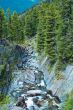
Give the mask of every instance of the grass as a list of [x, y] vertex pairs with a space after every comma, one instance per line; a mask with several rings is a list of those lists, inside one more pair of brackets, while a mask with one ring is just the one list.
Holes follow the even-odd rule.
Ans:
[[[4, 96], [2, 93], [0, 96], [0, 105], [1, 109], [0, 110], [7, 110], [7, 105], [10, 101], [10, 97], [8, 96]], [[6, 97], [4, 98], [1, 97]]]
[[63, 109], [64, 110], [72, 110], [73, 108], [73, 89], [68, 95], [67, 93], [67, 97], [62, 107]]

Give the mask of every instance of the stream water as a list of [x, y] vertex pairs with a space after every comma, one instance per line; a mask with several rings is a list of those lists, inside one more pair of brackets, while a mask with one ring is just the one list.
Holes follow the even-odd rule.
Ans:
[[[25, 58], [25, 56], [21, 58], [21, 62], [18, 64], [17, 64], [15, 69], [13, 73], [13, 77], [14, 77], [11, 83], [8, 94], [11, 98], [11, 101], [9, 105], [8, 110], [12, 109], [9, 107], [12, 107], [12, 105], [14, 102], [15, 99], [16, 101], [18, 97], [22, 96], [26, 98], [27, 107], [30, 109], [30, 106], [33, 106], [32, 102], [32, 98], [34, 98], [37, 96], [32, 97], [32, 96], [30, 97], [30, 94], [40, 94], [36, 97], [42, 98], [43, 97], [39, 95], [42, 94], [42, 96], [45, 92], [46, 94], [46, 85], [45, 85], [43, 72], [39, 69], [40, 66], [36, 58], [36, 54], [32, 51], [29, 49], [30, 50], [27, 56]], [[28, 93], [29, 95], [27, 95]]]
[[[13, 74], [13, 79], [9, 88], [8, 94], [10, 98], [11, 99], [9, 104], [8, 105], [7, 110], [46, 110], [50, 110], [50, 109], [48, 109], [48, 100], [44, 97], [46, 93], [47, 89], [46, 91], [46, 85], [44, 79], [44, 75], [42, 71], [40, 70], [40, 66], [37, 59], [36, 58], [36, 53], [32, 51], [34, 50], [31, 49], [27, 49], [29, 50], [28, 52], [28, 56], [27, 54], [25, 58], [25, 55], [22, 55], [21, 59], [20, 59], [21, 61], [16, 65], [14, 70], [12, 74]], [[19, 107], [16, 107], [16, 103], [15, 100], [17, 101], [19, 97], [24, 97], [25, 99], [26, 105], [27, 103], [27, 108], [24, 109]], [[33, 102], [34, 99], [38, 99], [39, 101], [39, 105], [41, 106], [35, 105], [37, 104]], [[58, 107], [55, 106], [53, 109], [51, 109], [52, 110], [58, 110]], [[23, 53], [25, 54], [25, 52]]]

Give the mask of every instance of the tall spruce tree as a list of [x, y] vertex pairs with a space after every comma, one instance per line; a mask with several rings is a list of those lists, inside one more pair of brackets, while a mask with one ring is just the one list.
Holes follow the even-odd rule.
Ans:
[[55, 11], [54, 13], [55, 9], [54, 4], [50, 4], [48, 7], [47, 12], [46, 10], [45, 21], [46, 25], [45, 26], [45, 50], [46, 54], [48, 57], [51, 63], [54, 63], [56, 59], [56, 45], [55, 32]]
[[64, 14], [62, 14], [65, 26], [65, 33], [66, 39], [66, 43], [65, 48], [66, 46], [65, 51], [65, 57], [67, 62], [70, 63], [68, 62], [73, 62], [73, 1], [71, 0], [65, 0], [67, 1], [64, 0], [63, 5], [63, 12], [62, 13]]
[[0, 39], [4, 37], [4, 27], [5, 19], [4, 10], [2, 9], [0, 9]]
[[16, 12], [15, 11], [11, 17], [11, 40], [19, 40], [19, 20], [18, 16]]
[[58, 60], [61, 61], [63, 63], [70, 63], [68, 62], [73, 60], [73, 51], [70, 50], [73, 50], [73, 32], [72, 31], [73, 25], [72, 21], [73, 17], [72, 16], [73, 10], [72, 6], [73, 8], [73, 4], [71, 0], [64, 0], [62, 1], [58, 1], [58, 7], [59, 5], [58, 10], [60, 10], [56, 12], [57, 16], [56, 22], [57, 22], [56, 28], [57, 26], [56, 31], [57, 32], [56, 35], [57, 48]]
[[6, 12], [7, 20], [7, 31], [6, 29], [7, 33], [7, 39], [10, 40], [12, 35], [11, 34], [11, 13], [9, 7]]
[[41, 54], [44, 50], [45, 36], [44, 37], [45, 31], [45, 7], [43, 7], [47, 5], [41, 5], [40, 9], [39, 7], [40, 10], [38, 12], [39, 21], [37, 31], [37, 49], [38, 53], [40, 53]]

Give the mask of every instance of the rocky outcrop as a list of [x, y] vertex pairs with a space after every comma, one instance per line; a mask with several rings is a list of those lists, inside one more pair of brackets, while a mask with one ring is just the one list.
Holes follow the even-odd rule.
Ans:
[[[18, 64], [20, 64], [18, 61], [17, 66], [17, 71], [15, 68], [15, 71], [13, 73], [14, 77], [15, 75], [13, 83], [12, 82], [11, 87], [8, 94], [10, 94], [10, 98], [11, 97], [17, 100], [16, 103], [17, 104], [11, 104], [9, 105], [7, 110], [14, 110], [16, 108], [18, 110], [20, 110], [16, 107], [21, 107], [22, 109], [29, 110], [49, 110], [47, 109], [55, 110], [59, 110], [57, 109], [61, 107], [59, 106], [61, 102], [61, 101], [58, 96], [54, 96], [52, 92], [52, 91], [46, 89], [46, 85], [44, 79], [44, 75], [40, 68], [39, 67], [41, 66], [39, 66], [34, 53], [31, 49], [30, 47], [29, 49], [26, 50], [28, 50], [28, 54], [25, 56], [23, 55], [20, 60], [21, 60], [21, 65]], [[27, 59], [26, 61], [24, 60]]]
[[[11, 46], [9, 45], [9, 42], [4, 39], [0, 40], [0, 94], [2, 94], [5, 93], [6, 94], [8, 89], [8, 84], [10, 83], [10, 80], [11, 80], [11, 74], [10, 74], [10, 66], [8, 62], [8, 58], [9, 58], [11, 52]], [[0, 96], [1, 96], [1, 95]], [[2, 96], [3, 96], [3, 95]]]
[[58, 79], [56, 78], [55, 73], [55, 69], [56, 65], [53, 66], [51, 72], [49, 72], [47, 68], [48, 64], [47, 66], [47, 60], [45, 60], [41, 62], [44, 62], [43, 66], [42, 64], [41, 67], [42, 72], [43, 70], [44, 75], [44, 79], [46, 83], [47, 87], [48, 90], [52, 90], [53, 94], [58, 96], [62, 98], [63, 100], [63, 96], [64, 98], [66, 94], [70, 93], [73, 89], [73, 65], [67, 65], [66, 69], [64, 71], [60, 71], [60, 72], [62, 76], [62, 78]]
[[[10, 56], [8, 58], [7, 62], [8, 62], [6, 66], [6, 71], [10, 71], [9, 70], [10, 65], [14, 63], [13, 69], [14, 71], [12, 73], [13, 79], [11, 85], [10, 83], [10, 87], [8, 84], [9, 89], [8, 92], [8, 94], [11, 98], [10, 103], [8, 103], [7, 108], [7, 110], [46, 110], [50, 109], [53, 110], [57, 110], [61, 107], [59, 106], [61, 102], [61, 101], [58, 96], [55, 96], [51, 90], [47, 90], [45, 81], [44, 80], [44, 75], [42, 70], [39, 65], [38, 61], [36, 60], [36, 56], [31, 47], [25, 48], [21, 47], [18, 45], [17, 45], [12, 48]], [[17, 100], [15, 104], [13, 100]], [[17, 61], [14, 60], [16, 59]], [[10, 72], [9, 74], [11, 74]]]
[[[10, 82], [12, 78], [12, 72], [16, 66], [15, 65], [17, 64], [19, 66], [18, 64], [21, 60], [23, 57], [23, 56], [27, 56], [28, 52], [26, 49], [18, 45], [14, 45], [14, 46], [9, 44], [9, 42], [4, 39], [0, 40], [0, 57], [1, 55], [0, 60], [0, 94], [7, 94], [9, 88]], [[23, 68], [23, 63], [20, 67]]]

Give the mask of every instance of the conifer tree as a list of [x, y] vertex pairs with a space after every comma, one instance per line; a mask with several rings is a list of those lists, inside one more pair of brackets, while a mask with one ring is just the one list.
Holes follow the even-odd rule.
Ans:
[[7, 39], [9, 39], [10, 40], [12, 35], [11, 34], [11, 28], [12, 30], [11, 25], [11, 13], [9, 7], [6, 12], [7, 20]]
[[16, 12], [13, 12], [13, 15], [11, 17], [11, 40], [18, 40], [19, 32], [19, 20], [18, 16]]
[[44, 19], [45, 15], [45, 10], [44, 9], [46, 8], [43, 8], [43, 4], [40, 8], [40, 10], [38, 12], [39, 16], [38, 14], [39, 20], [37, 31], [37, 49], [38, 53], [40, 53], [41, 54], [44, 50], [45, 36], [44, 37], [45, 31], [44, 33], [45, 29], [45, 17]]
[[31, 18], [28, 12], [25, 17], [25, 27], [24, 25], [25, 36], [29, 37], [32, 36], [31, 25]]
[[56, 31], [57, 32], [56, 35], [57, 49], [58, 58], [60, 62], [61, 61], [63, 63], [67, 63], [71, 60], [70, 59], [72, 60], [73, 58], [72, 54], [73, 56], [73, 54], [71, 50], [73, 50], [73, 46], [71, 45], [73, 45], [73, 41], [72, 36], [73, 36], [72, 31], [73, 26], [72, 22], [73, 16], [72, 18], [73, 8], [72, 10], [73, 5], [72, 7], [73, 4], [71, 0], [65, 0], [57, 2], [59, 3], [58, 6], [59, 4], [58, 10], [56, 14], [57, 14], [57, 18], [56, 21], [57, 23], [56, 28], [57, 26]]
[[54, 15], [55, 11], [54, 13], [55, 8], [53, 4], [50, 4], [46, 12], [45, 19], [46, 24], [45, 25], [46, 29], [45, 27], [45, 33], [44, 31], [45, 35], [45, 50], [46, 54], [48, 57], [51, 63], [54, 63], [56, 59], [56, 45], [55, 32], [55, 13]]
[[72, 52], [73, 48], [73, 1], [71, 0], [65, 0], [67, 1], [64, 0], [63, 5], [63, 10], [62, 14], [64, 22], [63, 22], [65, 25], [64, 29], [65, 31], [66, 40], [65, 51], [65, 57], [67, 62], [71, 62], [69, 61], [73, 62], [73, 50]]
[[38, 19], [38, 15], [37, 12], [36, 7], [34, 8], [33, 9], [28, 11], [25, 15], [25, 27], [24, 25], [25, 36], [29, 37], [29, 38], [35, 35], [37, 30]]
[[16, 40], [14, 41], [20, 42], [25, 40], [24, 33], [24, 28], [22, 19], [20, 18], [16, 12], [15, 11], [11, 17], [11, 30], [10, 28], [11, 32], [11, 40]]
[[4, 33], [3, 34], [5, 20], [4, 10], [2, 9], [0, 9], [0, 39], [4, 37], [3, 35]]

